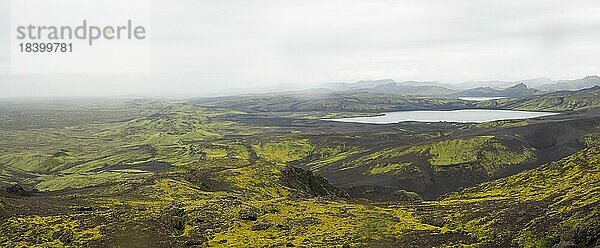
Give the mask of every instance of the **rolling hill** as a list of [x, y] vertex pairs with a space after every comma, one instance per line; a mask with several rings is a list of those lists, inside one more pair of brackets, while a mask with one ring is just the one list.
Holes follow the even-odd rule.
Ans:
[[448, 228], [460, 228], [477, 234], [479, 239], [488, 246], [499, 247], [517, 246], [522, 247], [572, 247], [598, 247], [600, 232], [600, 146], [593, 146], [556, 162], [549, 163], [539, 168], [523, 172], [510, 177], [484, 183], [452, 193], [442, 198], [441, 203], [457, 206], [477, 206], [475, 211], [468, 213], [455, 212], [446, 216]]
[[480, 87], [466, 90], [452, 94], [453, 96], [462, 97], [503, 97], [516, 98], [541, 94], [542, 92], [538, 90], [527, 87], [524, 83], [521, 83], [516, 85], [500, 90], [489, 87]]
[[593, 86], [595, 87], [574, 91], [560, 91], [537, 96], [524, 97], [524, 98], [509, 100], [503, 102], [497, 107], [524, 110], [562, 111], [573, 110], [583, 110], [597, 108], [600, 106], [600, 86]]

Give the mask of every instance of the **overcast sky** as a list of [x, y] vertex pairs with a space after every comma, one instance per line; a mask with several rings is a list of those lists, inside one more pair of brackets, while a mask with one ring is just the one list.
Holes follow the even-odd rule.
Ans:
[[[313, 1], [249, 0], [154, 0], [152, 4], [152, 24], [149, 34], [152, 38], [152, 74], [146, 76], [128, 75], [10, 75], [8, 49], [10, 31], [8, 13], [0, 16], [0, 96], [73, 95], [126, 95], [193, 94], [204, 95], [230, 88], [257, 88], [275, 85], [307, 85], [325, 82], [391, 78], [399, 81], [410, 80], [457, 82], [476, 80], [514, 80], [544, 77], [555, 79], [572, 79], [600, 73], [600, 0], [542, 1], [508, 0], [457, 0], [447, 1], [413, 0], [405, 1], [319, 0]], [[0, 11], [7, 11], [7, 1], [0, 1]]]

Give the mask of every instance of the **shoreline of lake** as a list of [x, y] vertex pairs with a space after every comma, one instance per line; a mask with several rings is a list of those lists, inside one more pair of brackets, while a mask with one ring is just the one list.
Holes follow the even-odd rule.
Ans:
[[402, 122], [444, 122], [467, 123], [480, 123], [493, 121], [510, 120], [529, 119], [560, 114], [555, 112], [542, 112], [528, 111], [506, 110], [480, 109], [462, 109], [460, 110], [429, 110], [407, 111], [401, 111], [381, 113], [376, 116], [362, 117], [357, 117], [330, 119], [320, 119], [326, 121], [344, 122], [370, 124], [390, 124]]

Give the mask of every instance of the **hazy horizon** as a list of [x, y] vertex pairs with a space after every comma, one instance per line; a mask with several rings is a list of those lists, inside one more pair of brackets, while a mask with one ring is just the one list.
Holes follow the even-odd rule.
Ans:
[[[36, 97], [49, 99], [56, 98], [71, 98], [75, 99], [80, 98], [135, 98], [139, 97], [143, 98], [148, 97], [148, 98], [187, 99], [197, 97], [219, 97], [252, 94], [284, 93], [311, 90], [325, 89], [324, 85], [331, 83], [346, 83], [352, 85], [364, 81], [372, 81], [393, 80], [397, 83], [407, 83], [414, 82], [423, 83], [423, 86], [433, 86], [438, 84], [442, 86], [456, 86], [456, 88], [446, 87], [450, 90], [457, 89], [462, 90], [488, 86], [492, 88], [501, 89], [515, 85], [519, 83], [524, 83], [524, 81], [540, 79], [549, 79], [555, 82], [571, 81], [590, 76], [599, 77], [596, 75], [588, 75], [570, 79], [554, 79], [547, 77], [533, 78], [509, 81], [507, 80], [485, 80], [457, 82], [443, 82], [427, 80], [423, 81], [409, 80], [404, 80], [400, 81], [387, 78], [367, 80], [360, 80], [352, 82], [344, 82], [340, 81], [330, 82], [322, 82], [300, 85], [281, 84], [269, 85], [259, 88], [226, 88], [220, 91], [202, 93], [197, 93], [193, 92], [189, 93], [131, 93], [123, 92], [123, 94], [106, 94], [102, 93], [94, 94], [58, 94], [36, 95], [0, 95], [0, 99], [11, 99], [9, 98], [21, 99], [36, 98]], [[491, 82], [503, 82], [507, 84], [506, 87], [484, 85]], [[469, 82], [480, 86], [475, 86], [459, 88], [458, 85], [463, 84], [470, 85]], [[527, 85], [530, 88], [536, 88], [535, 86]], [[412, 84], [417, 86], [420, 84]]]
[[201, 96], [226, 94], [236, 90], [259, 89], [277, 86], [293, 89], [305, 89], [321, 83], [334, 82], [355, 82], [361, 80], [392, 79], [399, 82], [412, 80], [457, 83], [472, 81], [515, 81], [546, 77], [556, 80], [570, 80], [598, 74], [597, 60], [600, 56], [600, 31], [600, 16], [596, 15], [600, 7], [600, 2], [583, 0], [573, 1], [567, 4], [562, 1], [470, 1], [462, 0], [449, 2], [435, 1], [305, 1], [293, 3], [269, 0], [248, 2], [242, 1], [194, 1], [190, 0], [156, 1], [152, 2], [152, 25], [149, 31], [152, 41], [151, 73], [147, 75], [105, 74], [10, 74], [10, 51], [9, 1], [0, 2], [0, 10], [6, 11], [0, 17], [0, 51], [0, 97], [53, 96], [118, 96], [129, 95], [152, 96], [196, 95]]

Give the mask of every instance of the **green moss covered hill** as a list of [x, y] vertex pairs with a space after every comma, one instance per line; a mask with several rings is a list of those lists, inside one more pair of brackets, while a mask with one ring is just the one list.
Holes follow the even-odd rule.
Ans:
[[451, 213], [445, 218], [448, 222], [446, 226], [450, 229], [457, 228], [474, 233], [481, 242], [498, 246], [548, 247], [554, 244], [560, 247], [593, 247], [598, 245], [598, 230], [600, 226], [600, 146], [593, 146], [556, 162], [546, 164], [539, 168], [527, 171], [505, 178], [485, 183], [452, 193], [442, 198], [439, 204], [456, 207], [470, 208], [470, 211]]

